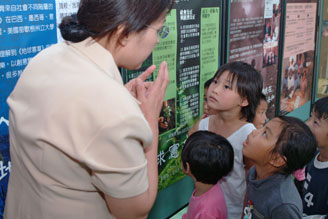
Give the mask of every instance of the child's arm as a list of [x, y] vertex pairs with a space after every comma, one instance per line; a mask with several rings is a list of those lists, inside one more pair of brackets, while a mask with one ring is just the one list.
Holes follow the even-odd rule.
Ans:
[[190, 128], [188, 132], [188, 136], [189, 136], [195, 132], [199, 130], [199, 124], [201, 119], [199, 120]]

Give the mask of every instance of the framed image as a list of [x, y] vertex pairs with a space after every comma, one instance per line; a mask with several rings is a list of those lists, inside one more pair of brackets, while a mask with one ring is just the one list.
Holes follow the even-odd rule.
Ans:
[[268, 109], [267, 116], [270, 118], [274, 117], [276, 106], [276, 90], [278, 70], [279, 38], [280, 32], [281, 10], [281, 0], [255, 0], [251, 1], [230, 1], [229, 22], [229, 33], [227, 55], [227, 62], [242, 61], [249, 63], [262, 74], [264, 82], [263, 92], [266, 96], [268, 104]]
[[328, 96], [328, 2], [324, 1], [322, 5], [323, 6], [322, 10], [323, 16], [322, 15], [322, 20], [320, 21], [321, 25], [320, 40], [319, 39], [320, 44], [319, 49], [320, 47], [319, 56], [318, 71], [317, 92], [317, 97], [319, 98], [324, 96]]
[[280, 103], [279, 114], [286, 114], [295, 110], [311, 100], [314, 73], [315, 51], [315, 43], [317, 8], [317, 0], [287, 0], [286, 6], [285, 25], [283, 57], [281, 77], [280, 80]]

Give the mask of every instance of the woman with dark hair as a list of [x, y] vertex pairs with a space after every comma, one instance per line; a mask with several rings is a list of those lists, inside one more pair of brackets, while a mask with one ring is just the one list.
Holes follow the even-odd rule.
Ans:
[[42, 218], [47, 219], [70, 218], [145, 218], [153, 205], [157, 192], [158, 175], [157, 168], [158, 118], [169, 79], [166, 62], [161, 63], [156, 81], [145, 82], [146, 78], [155, 70], [155, 66], [149, 67], [144, 73], [124, 86], [118, 68], [137, 69], [141, 67], [142, 63], [150, 54], [160, 37], [166, 37], [169, 30], [163, 26], [166, 15], [172, 7], [173, 0], [81, 0], [77, 15], [64, 18], [60, 26], [63, 37], [66, 41], [47, 48], [31, 60], [8, 99], [10, 110], [10, 148], [12, 163], [4, 218]]

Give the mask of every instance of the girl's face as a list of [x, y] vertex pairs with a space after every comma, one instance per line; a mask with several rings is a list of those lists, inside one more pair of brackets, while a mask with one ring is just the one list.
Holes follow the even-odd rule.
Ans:
[[311, 116], [310, 117], [306, 123], [309, 127], [316, 138], [318, 143], [318, 147], [328, 147], [328, 120], [322, 119], [324, 118], [318, 119], [314, 112], [311, 112]]
[[261, 100], [259, 105], [257, 106], [255, 116], [253, 123], [256, 128], [258, 129], [263, 127], [265, 123], [267, 118], [266, 114], [268, 107], [268, 105], [266, 101], [265, 100]]
[[238, 107], [243, 107], [248, 105], [248, 102], [246, 98], [242, 98], [239, 94], [237, 90], [236, 79], [233, 81], [231, 80], [231, 76], [230, 72], [226, 71], [218, 78], [214, 78], [212, 83], [211, 84], [208, 89], [207, 100], [208, 106], [214, 110], [224, 111], [228, 111], [234, 109]]
[[158, 31], [159, 31], [165, 22], [166, 12], [164, 12], [157, 20], [153, 22], [145, 29], [139, 32], [128, 33], [128, 36], [123, 39], [123, 45], [120, 49], [119, 53], [115, 58], [116, 64], [121, 67], [132, 70], [139, 69], [144, 61], [150, 54], [153, 50], [155, 46], [159, 41]]
[[243, 150], [242, 148], [243, 155], [253, 161], [254, 163], [264, 165], [268, 163], [272, 160], [272, 151], [275, 145], [282, 130], [281, 122], [279, 118], [275, 118], [270, 121], [262, 128], [253, 130], [252, 134], [249, 134], [246, 140], [243, 144]]

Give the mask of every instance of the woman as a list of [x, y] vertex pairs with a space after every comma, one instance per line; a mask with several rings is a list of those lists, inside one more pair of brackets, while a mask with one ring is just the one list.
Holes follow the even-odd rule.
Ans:
[[66, 42], [57, 44], [39, 53], [28, 65], [8, 99], [10, 110], [10, 144], [12, 167], [5, 209], [5, 218], [41, 218], [45, 219], [72, 218], [142, 218], [146, 217], [156, 198], [158, 174], [157, 167], [158, 118], [168, 82], [168, 75], [166, 63], [161, 64], [156, 82], [149, 83], [143, 82], [157, 67], [151, 66], [141, 76], [124, 86], [118, 68], [138, 69], [151, 52], [158, 41], [158, 34], [162, 29], [166, 14], [171, 9], [173, 0], [105, 0], [81, 0], [77, 16], [63, 18], [60, 28]]

